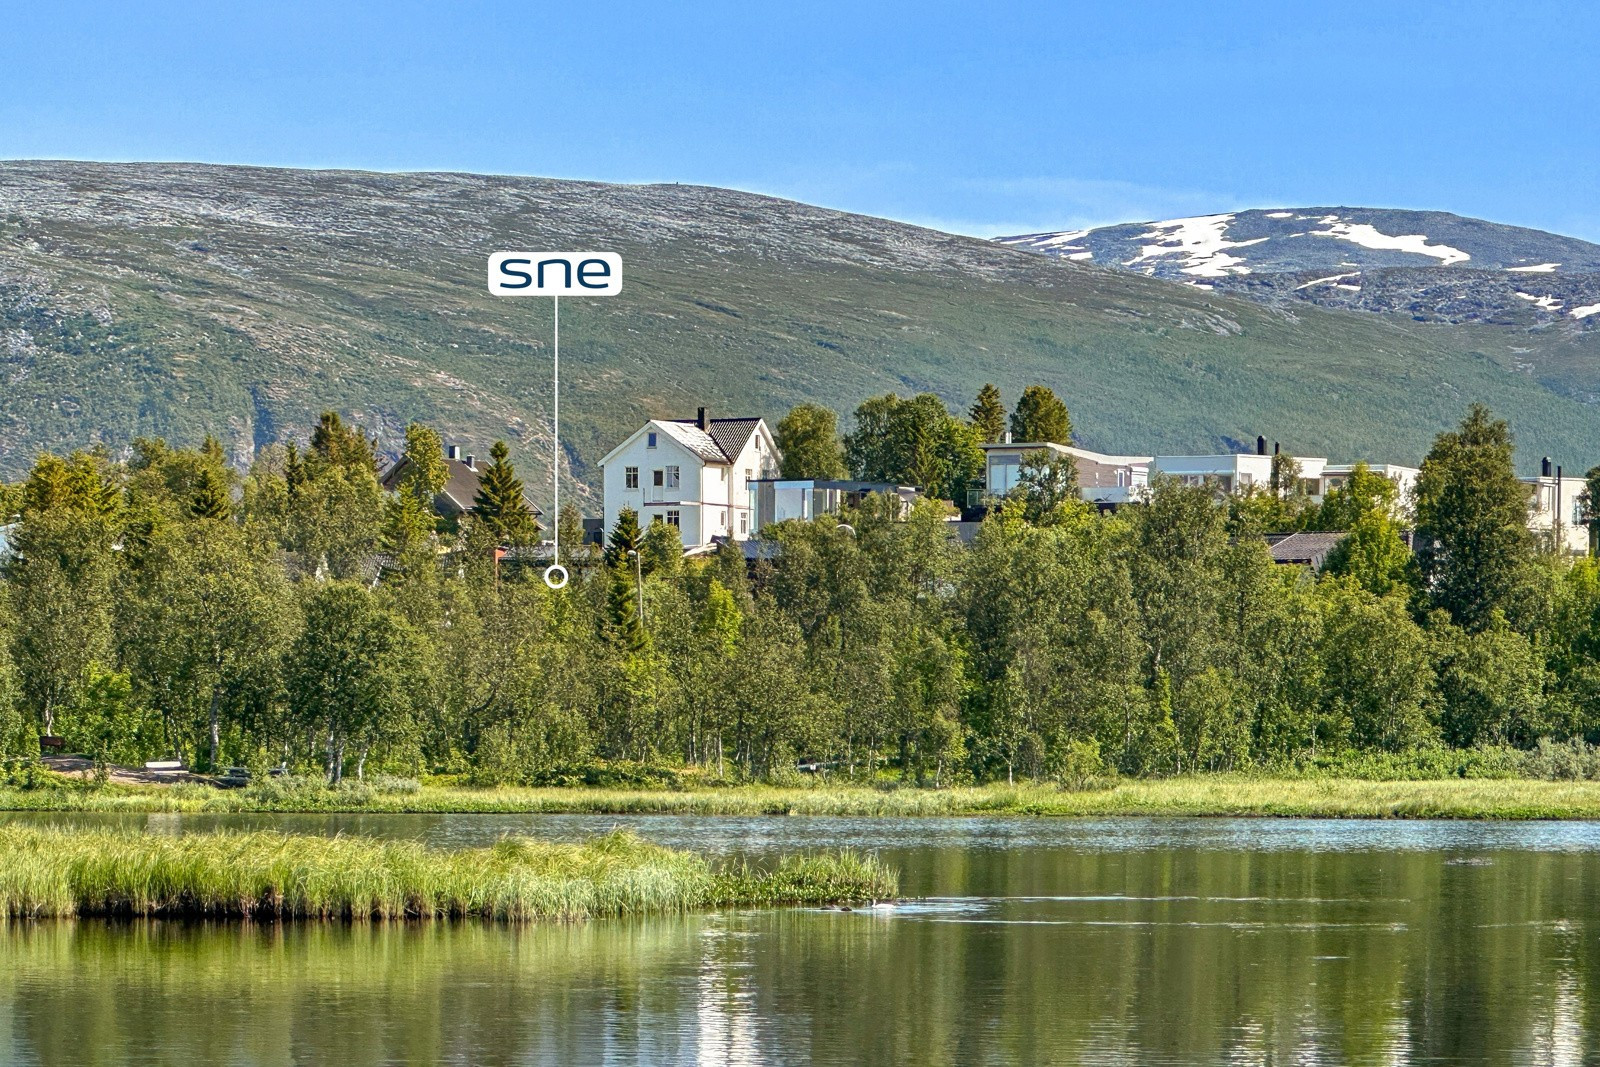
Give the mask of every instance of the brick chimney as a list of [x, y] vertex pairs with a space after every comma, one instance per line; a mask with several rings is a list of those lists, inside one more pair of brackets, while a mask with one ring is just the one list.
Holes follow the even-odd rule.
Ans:
[[699, 429], [705, 432], [709, 432], [710, 420], [708, 409], [703, 406], [698, 408], [696, 423]]

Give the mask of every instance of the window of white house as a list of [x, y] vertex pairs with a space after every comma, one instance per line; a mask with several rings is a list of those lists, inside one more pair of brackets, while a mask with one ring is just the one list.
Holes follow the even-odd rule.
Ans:
[[657, 447], [657, 434], [654, 432], [649, 432], [647, 438], [647, 447], [652, 449]]
[[739, 515], [739, 531], [742, 536], [748, 533], [748, 527], [749, 517], [747, 511], [741, 511]]
[[718, 515], [718, 522], [719, 528], [725, 528], [727, 523], [727, 514], [726, 509], [720, 509]]
[[625, 488], [630, 489], [639, 489], [639, 468], [636, 466], [630, 466], [625, 468]]
[[681, 527], [681, 512], [677, 509], [668, 509], [665, 513], [665, 522], [670, 526], [677, 528]]
[[666, 488], [673, 489], [680, 488], [681, 477], [679, 466], [673, 465], [665, 468]]

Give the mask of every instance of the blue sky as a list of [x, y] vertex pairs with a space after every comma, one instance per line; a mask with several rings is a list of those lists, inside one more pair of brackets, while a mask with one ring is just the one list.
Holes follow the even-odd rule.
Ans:
[[14, 0], [5, 14], [6, 58], [0, 65], [0, 157], [175, 160], [386, 169], [452, 169], [619, 181], [679, 181], [731, 186], [984, 235], [1280, 205], [1398, 206], [1447, 210], [1600, 240], [1599, 4], [1571, 2], [1139, 2], [1066, 3], [734, 2], [338, 2]]

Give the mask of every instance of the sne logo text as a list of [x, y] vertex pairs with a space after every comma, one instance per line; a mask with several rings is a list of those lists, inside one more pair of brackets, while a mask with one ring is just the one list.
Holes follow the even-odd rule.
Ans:
[[499, 252], [491, 255], [488, 264], [488, 289], [494, 295], [564, 296], [606, 296], [619, 294], [622, 282], [622, 262], [618, 253], [545, 253]]

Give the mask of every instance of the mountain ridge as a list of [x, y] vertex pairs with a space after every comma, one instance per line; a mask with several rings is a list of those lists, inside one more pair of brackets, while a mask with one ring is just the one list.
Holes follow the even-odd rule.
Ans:
[[303, 437], [323, 407], [342, 411], [393, 450], [407, 421], [420, 419], [469, 444], [507, 438], [531, 488], [548, 484], [548, 302], [495, 300], [482, 276], [487, 253], [503, 248], [619, 250], [625, 262], [621, 297], [563, 303], [563, 455], [567, 485], [592, 499], [596, 459], [643, 418], [694, 413], [780, 415], [791, 403], [811, 399], [847, 412], [872, 393], [933, 391], [962, 408], [985, 379], [1013, 396], [1037, 380], [1066, 396], [1083, 443], [1110, 451], [1205, 451], [1265, 434], [1298, 452], [1413, 462], [1471, 400], [1486, 399], [1512, 419], [1529, 453], [1565, 454], [1574, 468], [1600, 445], [1600, 413], [1583, 392], [1598, 347], [1584, 331], [1528, 346], [1488, 332], [1285, 302], [1280, 306], [921, 228], [754, 194], [701, 186], [613, 184], [444, 172], [308, 171], [204, 165], [0, 162], [0, 474], [16, 477], [37, 451], [103, 443], [117, 450], [141, 432], [188, 444], [214, 432], [240, 463], [266, 442]]
[[1580, 239], [1443, 212], [1341, 207], [1263, 209], [998, 238], [1005, 245], [1245, 296], [1270, 304], [1305, 302], [1328, 308], [1403, 315], [1417, 321], [1536, 328], [1568, 326], [1581, 331], [1600, 327], [1600, 246]]

